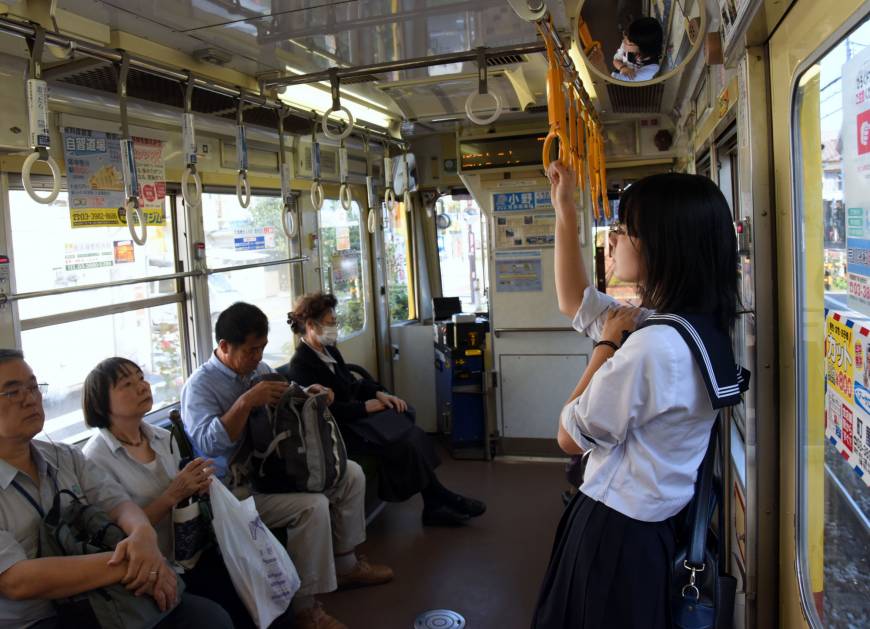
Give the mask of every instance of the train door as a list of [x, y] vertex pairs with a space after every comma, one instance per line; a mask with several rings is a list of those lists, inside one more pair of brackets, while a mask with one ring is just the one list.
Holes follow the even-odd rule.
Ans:
[[870, 460], [870, 413], [867, 351], [870, 305], [870, 182], [867, 178], [870, 148], [870, 27], [867, 3], [847, 0], [835, 3], [797, 2], [770, 38], [769, 49], [776, 198], [779, 320], [781, 470], [781, 626], [856, 626], [865, 622], [870, 591]]

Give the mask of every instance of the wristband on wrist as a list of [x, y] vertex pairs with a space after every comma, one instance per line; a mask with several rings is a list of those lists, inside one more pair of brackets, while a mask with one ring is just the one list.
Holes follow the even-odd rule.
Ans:
[[617, 344], [609, 340], [599, 340], [593, 344], [593, 349], [594, 349], [600, 346], [606, 346], [612, 348], [615, 353], [619, 348]]

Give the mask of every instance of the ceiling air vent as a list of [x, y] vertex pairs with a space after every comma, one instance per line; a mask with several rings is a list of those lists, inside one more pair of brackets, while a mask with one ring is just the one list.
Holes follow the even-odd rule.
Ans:
[[345, 78], [340, 79], [343, 85], [349, 85], [362, 83], [373, 82], [378, 80], [377, 76], [370, 74], [365, 75]]
[[664, 90], [664, 84], [660, 83], [648, 86], [636, 87], [631, 87], [607, 83], [607, 88], [612, 113], [660, 113], [661, 104]]
[[522, 63], [526, 60], [523, 55], [513, 54], [503, 54], [505, 55], [491, 56], [487, 57], [487, 67], [493, 67], [517, 64]]

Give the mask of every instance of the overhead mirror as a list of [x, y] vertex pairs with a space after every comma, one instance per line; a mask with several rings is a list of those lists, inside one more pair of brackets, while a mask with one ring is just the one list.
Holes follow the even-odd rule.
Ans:
[[627, 85], [662, 82], [679, 72], [699, 51], [706, 26], [706, 15], [703, 3], [699, 0], [624, 0], [616, 3], [611, 0], [585, 0], [581, 9], [577, 27], [577, 45], [586, 58], [591, 71], [607, 81]]

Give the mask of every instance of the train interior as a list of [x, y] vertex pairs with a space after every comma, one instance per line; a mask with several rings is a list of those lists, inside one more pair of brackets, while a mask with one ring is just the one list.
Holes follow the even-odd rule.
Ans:
[[[358, 628], [441, 627], [527, 627], [570, 482], [555, 437], [560, 410], [591, 356], [592, 345], [558, 309], [554, 283], [554, 211], [543, 161], [567, 159], [578, 176], [579, 242], [595, 288], [638, 305], [638, 288], [613, 277], [608, 231], [619, 220], [620, 193], [643, 176], [672, 171], [702, 174], [716, 182], [732, 208], [740, 259], [741, 316], [733, 339], [736, 358], [753, 373], [750, 390], [723, 421], [724, 532], [730, 571], [738, 580], [734, 627], [859, 627], [867, 624], [870, 587], [870, 354], [870, 191], [864, 154], [869, 151], [870, 4], [854, 0], [820, 3], [809, 0], [323, 0], [157, 0], [146, 4], [100, 0], [3, 0], [0, 8], [0, 336], [3, 346], [20, 348], [47, 384], [45, 438], [79, 444], [89, 436], [81, 411], [82, 378], [101, 359], [118, 354], [140, 364], [154, 391], [153, 422], [164, 422], [189, 375], [212, 355], [216, 317], [235, 301], [251, 302], [266, 312], [271, 326], [264, 359], [272, 368], [287, 364], [297, 342], [286, 321], [295, 298], [317, 290], [335, 294], [341, 354], [417, 409], [417, 424], [437, 439], [445, 482], [489, 503], [487, 515], [457, 530], [422, 528], [417, 502], [382, 503], [369, 491], [366, 552], [393, 565], [398, 578], [391, 585], [324, 596], [331, 613]], [[615, 71], [612, 60], [630, 23], [643, 16], [658, 19], [665, 39], [655, 77], [637, 82]], [[362, 462], [370, 480], [377, 466]]]

